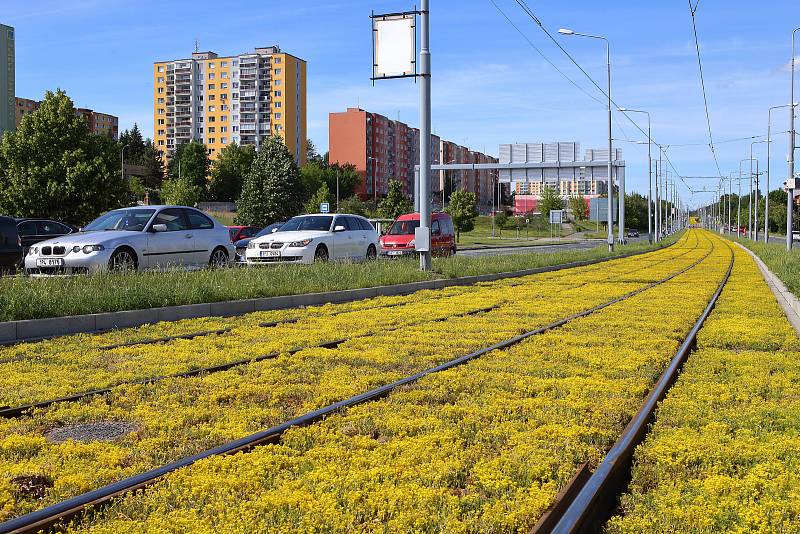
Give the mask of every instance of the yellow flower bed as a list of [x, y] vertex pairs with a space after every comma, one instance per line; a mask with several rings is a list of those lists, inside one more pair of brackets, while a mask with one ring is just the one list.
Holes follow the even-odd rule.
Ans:
[[[21, 419], [0, 421], [0, 509], [6, 519], [288, 420], [292, 417], [364, 391], [606, 301], [668, 275], [702, 258], [710, 250], [709, 239], [690, 234], [682, 243], [668, 250], [580, 269], [482, 285], [476, 288], [454, 288], [445, 292], [406, 296], [401, 307], [378, 309], [364, 305], [360, 311], [327, 318], [319, 313], [296, 324], [271, 328], [268, 335], [254, 328], [237, 327], [235, 334], [171, 342], [167, 347], [150, 345], [106, 351], [120, 357], [118, 364], [130, 376], [136, 373], [136, 365], [156, 365], [166, 355], [180, 363], [203, 357], [205, 362], [266, 353], [288, 347], [371, 332], [371, 336], [352, 339], [333, 349], [312, 349], [210, 375], [184, 379], [168, 379], [155, 384], [118, 386], [111, 394], [74, 403], [63, 403]], [[38, 398], [51, 398], [67, 386], [87, 388], [79, 379], [82, 373], [92, 381], [108, 375], [108, 369], [100, 369], [97, 376], [89, 366], [96, 356], [88, 348], [85, 361], [76, 353], [74, 366], [68, 366], [72, 351], [54, 352], [53, 358], [64, 365], [54, 365], [43, 385], [31, 388]], [[47, 430], [73, 424], [109, 420], [135, 422], [137, 430], [116, 441], [51, 443], [43, 436]], [[406, 326], [394, 332], [385, 332], [386, 327], [412, 324], [422, 318], [446, 317], [495, 304], [503, 305], [489, 313], [453, 318], [441, 323]], [[49, 482], [43, 496], [35, 498], [14, 489], [14, 479], [37, 476]]]
[[[662, 270], [658, 279], [702, 257], [713, 240], [717, 249], [705, 262], [670, 282], [553, 331], [410, 385], [379, 401], [364, 404], [309, 427], [290, 430], [279, 445], [260, 447], [249, 453], [213, 458], [176, 472], [139, 494], [127, 497], [71, 529], [101, 532], [188, 531], [195, 532], [386, 531], [511, 532], [531, 527], [581, 462], [599, 462], [688, 332], [727, 269], [729, 252], [719, 239], [704, 233], [704, 246], [674, 262], [658, 263], [622, 282], [589, 284], [571, 292], [567, 287], [530, 307], [526, 294], [535, 295], [537, 287], [516, 286], [511, 304], [484, 316], [459, 319], [450, 329], [460, 334], [445, 340], [422, 327], [409, 336], [409, 344], [393, 347], [381, 356], [371, 338], [353, 342], [352, 350], [321, 351], [297, 364], [290, 358], [273, 379], [291, 379], [316, 363], [327, 370], [324, 391], [290, 398], [304, 410], [347, 395], [352, 383], [362, 378], [351, 368], [334, 371], [319, 360], [332, 351], [331, 360], [370, 361], [360, 372], [391, 362], [403, 349], [405, 358], [429, 362], [467, 350], [470, 344], [488, 345], [497, 328], [507, 327], [498, 339], [555, 309], [558, 313], [585, 308], [588, 301], [609, 299], [620, 288], [641, 287], [642, 279]], [[245, 408], [242, 400], [224, 396], [244, 373], [220, 373], [229, 377], [225, 388], [210, 387], [194, 400], [202, 405], [193, 413], [176, 406], [171, 420], [153, 423], [180, 426], [174, 419], [182, 414], [201, 418], [193, 428], [205, 429], [204, 405], [221, 394], [226, 417], [212, 424], [221, 434], [234, 429], [219, 426], [225, 420], [244, 425], [262, 412], [238, 418]], [[267, 385], [269, 365], [248, 365], [245, 386], [266, 397], [255, 406], [280, 410], [281, 403], [267, 397], [278, 383]], [[78, 467], [89, 473], [97, 466], [76, 455], [59, 467], [77, 466], [69, 481], [74, 482]], [[315, 387], [320, 375], [298, 377], [298, 386]], [[377, 383], [388, 379], [388, 367], [371, 375]], [[44, 445], [25, 459], [39, 463]], [[192, 379], [175, 383], [175, 394], [184, 391]], [[331, 398], [321, 401], [313, 395], [332, 390]], [[33, 451], [37, 444], [20, 444], [22, 451]], [[186, 439], [183, 452], [198, 444]], [[164, 441], [150, 454], [163, 453]], [[574, 283], [584, 282], [576, 269]]]
[[624, 515], [612, 519], [607, 528], [608, 532], [795, 532], [800, 531], [800, 353], [800, 341], [770, 292], [757, 267], [748, 254], [736, 247], [736, 266], [715, 310], [700, 333], [698, 351], [690, 356], [681, 376], [659, 408], [653, 431], [637, 451], [630, 493], [623, 500]]
[[[151, 325], [99, 335], [77, 335], [41, 342], [0, 348], [0, 405], [12, 406], [46, 400], [152, 377], [179, 373], [225, 362], [303, 347], [352, 336], [362, 335], [503, 303], [518, 296], [528, 299], [541, 300], [553, 292], [574, 283], [574, 272], [584, 273], [587, 284], [602, 274], [599, 278], [613, 278], [631, 269], [629, 261], [616, 260], [575, 271], [550, 273], [520, 279], [433, 291], [420, 291], [410, 296], [386, 297], [344, 304], [249, 314], [235, 318], [206, 318]], [[212, 330], [233, 327], [233, 332], [188, 340], [175, 340], [165, 344], [133, 346], [107, 350], [100, 348], [113, 344]], [[637, 261], [644, 266], [686, 254], [698, 240], [693, 236], [669, 249], [644, 255]], [[260, 329], [259, 323], [291, 319], [301, 319], [295, 323]], [[649, 271], [647, 281], [653, 280]]]

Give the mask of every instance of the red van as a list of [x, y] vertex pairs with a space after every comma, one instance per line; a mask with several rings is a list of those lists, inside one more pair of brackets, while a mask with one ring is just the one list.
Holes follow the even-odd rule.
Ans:
[[[387, 257], [399, 256], [415, 253], [414, 240], [415, 229], [419, 227], [420, 213], [411, 213], [399, 216], [392, 224], [386, 233], [380, 237], [379, 241], [381, 249], [381, 255]], [[456, 253], [455, 229], [450, 215], [443, 212], [434, 212], [431, 216], [431, 239], [432, 253], [436, 255], [450, 256]]]

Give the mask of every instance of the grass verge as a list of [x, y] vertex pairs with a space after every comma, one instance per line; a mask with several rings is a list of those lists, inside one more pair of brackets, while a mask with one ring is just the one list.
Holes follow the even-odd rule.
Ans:
[[[470, 258], [457, 256], [452, 258], [435, 258], [432, 273], [419, 272], [417, 260], [410, 258], [362, 264], [336, 263], [306, 265], [279, 265], [260, 268], [237, 268], [217, 270], [152, 272], [32, 279], [21, 277], [0, 278], [0, 321], [23, 320], [160, 307], [370, 287], [414, 282], [444, 277], [448, 278], [520, 270], [604, 257], [609, 255], [603, 244], [596, 248], [548, 253], [531, 252], [511, 255]], [[656, 247], [646, 244], [616, 246], [614, 255]]]
[[786, 286], [794, 295], [800, 296], [800, 249], [794, 248], [790, 251], [786, 251], [785, 244], [771, 243], [767, 244], [756, 242], [746, 238], [731, 236], [725, 236], [733, 241], [737, 242], [748, 248], [758, 256], [767, 266]]

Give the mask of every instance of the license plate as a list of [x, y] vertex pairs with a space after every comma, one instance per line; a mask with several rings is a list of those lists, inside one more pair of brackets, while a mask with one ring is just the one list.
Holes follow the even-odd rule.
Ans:
[[61, 267], [65, 264], [63, 259], [50, 259], [46, 258], [42, 259], [41, 258], [36, 261], [37, 266], [42, 267]]
[[274, 250], [261, 250], [260, 253], [261, 257], [280, 257], [281, 253], [280, 251]]
[[388, 250], [387, 255], [393, 256], [398, 255], [402, 255], [404, 251], [394, 250], [393, 251], [389, 251]]

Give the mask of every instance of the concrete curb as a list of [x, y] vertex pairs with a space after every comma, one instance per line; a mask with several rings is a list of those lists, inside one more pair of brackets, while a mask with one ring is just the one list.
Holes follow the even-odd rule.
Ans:
[[759, 268], [764, 278], [779, 304], [783, 309], [786, 316], [789, 321], [798, 334], [800, 334], [800, 300], [790, 291], [786, 287], [778, 277], [773, 273], [769, 269], [763, 261], [753, 252], [745, 246], [737, 242], [736, 244], [751, 256]]
[[313, 293], [165, 307], [157, 308], [49, 318], [0, 322], [0, 346], [10, 345], [26, 341], [30, 342], [79, 333], [99, 333], [114, 329], [127, 328], [167, 321], [215, 316], [230, 317], [258, 311], [264, 311], [349, 302], [382, 296], [394, 296], [408, 294], [423, 290], [434, 290], [448, 287], [468, 285], [592, 265], [655, 251], [665, 247], [661, 246], [653, 249], [628, 253], [623, 255], [510, 272], [496, 273], [447, 279], [440, 279], [402, 284], [319, 293]]

